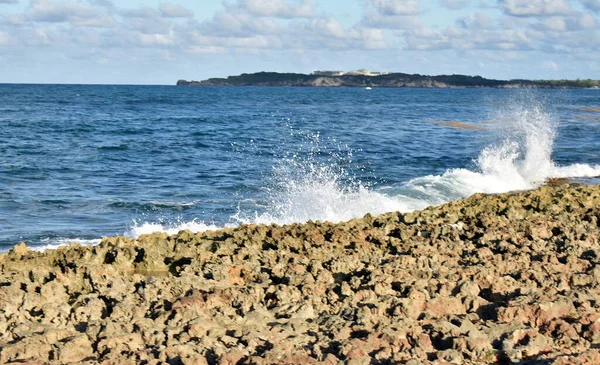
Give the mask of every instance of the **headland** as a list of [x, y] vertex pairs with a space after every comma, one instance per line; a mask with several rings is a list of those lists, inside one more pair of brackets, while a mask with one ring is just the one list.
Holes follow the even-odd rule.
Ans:
[[480, 76], [452, 75], [443, 75], [435, 76], [389, 72], [374, 72], [367, 70], [358, 70], [350, 72], [334, 71], [316, 71], [310, 74], [294, 73], [261, 72], [255, 73], [244, 73], [240, 75], [223, 78], [211, 78], [201, 81], [193, 81], [181, 80], [177, 81], [177, 86], [285, 86], [308, 87], [376, 87], [397, 88], [402, 87], [425, 88], [600, 88], [600, 81], [587, 79], [581, 80], [525, 80], [521, 79], [505, 80], [497, 80], [484, 78]]
[[23, 243], [0, 257], [0, 363], [61, 364], [73, 363], [104, 364], [487, 364], [491, 363], [600, 364], [600, 186], [547, 186], [531, 191], [493, 195], [477, 194], [466, 199], [406, 214], [390, 213], [375, 217], [369, 215], [343, 223], [313, 222], [283, 226], [246, 225], [236, 228], [198, 233], [183, 230], [176, 235], [154, 234], [132, 239], [113, 236], [92, 247], [73, 245], [42, 253], [29, 250]]

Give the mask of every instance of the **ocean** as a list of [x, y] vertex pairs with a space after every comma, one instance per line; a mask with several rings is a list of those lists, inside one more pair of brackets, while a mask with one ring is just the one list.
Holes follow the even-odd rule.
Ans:
[[495, 193], [535, 188], [551, 177], [596, 177], [600, 175], [600, 90], [428, 89], [236, 87], [117, 86], [107, 85], [28, 85], [0, 84], [0, 253], [22, 241], [39, 250], [69, 243], [96, 244], [104, 236], [123, 235], [133, 237], [157, 231], [175, 233], [182, 229], [201, 231], [250, 223], [283, 224], [318, 220], [336, 222], [391, 211], [410, 211], [459, 199], [478, 192]]

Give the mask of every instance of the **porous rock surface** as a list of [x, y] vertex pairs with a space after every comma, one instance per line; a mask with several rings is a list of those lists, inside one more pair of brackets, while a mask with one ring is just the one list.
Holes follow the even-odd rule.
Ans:
[[407, 214], [392, 213], [335, 224], [319, 222], [284, 226], [249, 226], [195, 234], [187, 230], [170, 237], [165, 234], [145, 235], [136, 240], [122, 237], [105, 238], [98, 246], [88, 247], [73, 245], [39, 254], [20, 244], [0, 258], [0, 363], [57, 364], [83, 363], [124, 364], [476, 364], [497, 363], [544, 364], [600, 364], [600, 187], [566, 185], [519, 193], [486, 196], [479, 194], [464, 200]]

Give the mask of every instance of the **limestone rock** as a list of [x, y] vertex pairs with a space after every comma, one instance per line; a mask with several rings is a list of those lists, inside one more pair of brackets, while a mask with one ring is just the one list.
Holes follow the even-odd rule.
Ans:
[[282, 226], [249, 225], [201, 233], [183, 231], [176, 235], [154, 234], [137, 238], [111, 237], [92, 247], [73, 245], [39, 254], [20, 244], [0, 257], [0, 363], [179, 364], [369, 364], [376, 363], [423, 364], [482, 364], [506, 361], [566, 364], [600, 364], [600, 260], [600, 187], [563, 185], [524, 192], [494, 195], [478, 194], [463, 200], [406, 214], [391, 213], [338, 223], [312, 222]]

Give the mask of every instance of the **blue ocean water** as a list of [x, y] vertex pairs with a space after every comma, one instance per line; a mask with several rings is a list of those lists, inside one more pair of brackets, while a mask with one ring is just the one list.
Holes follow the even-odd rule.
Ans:
[[318, 220], [337, 221], [394, 210], [408, 211], [464, 197], [476, 192], [500, 192], [532, 188], [552, 177], [600, 176], [600, 108], [600, 90], [411, 89], [215, 87], [65, 85], [0, 85], [0, 252], [21, 241], [40, 249], [70, 242], [95, 243], [103, 236], [122, 235], [134, 236], [155, 231], [174, 232], [186, 228], [198, 231], [248, 223], [285, 223]]

